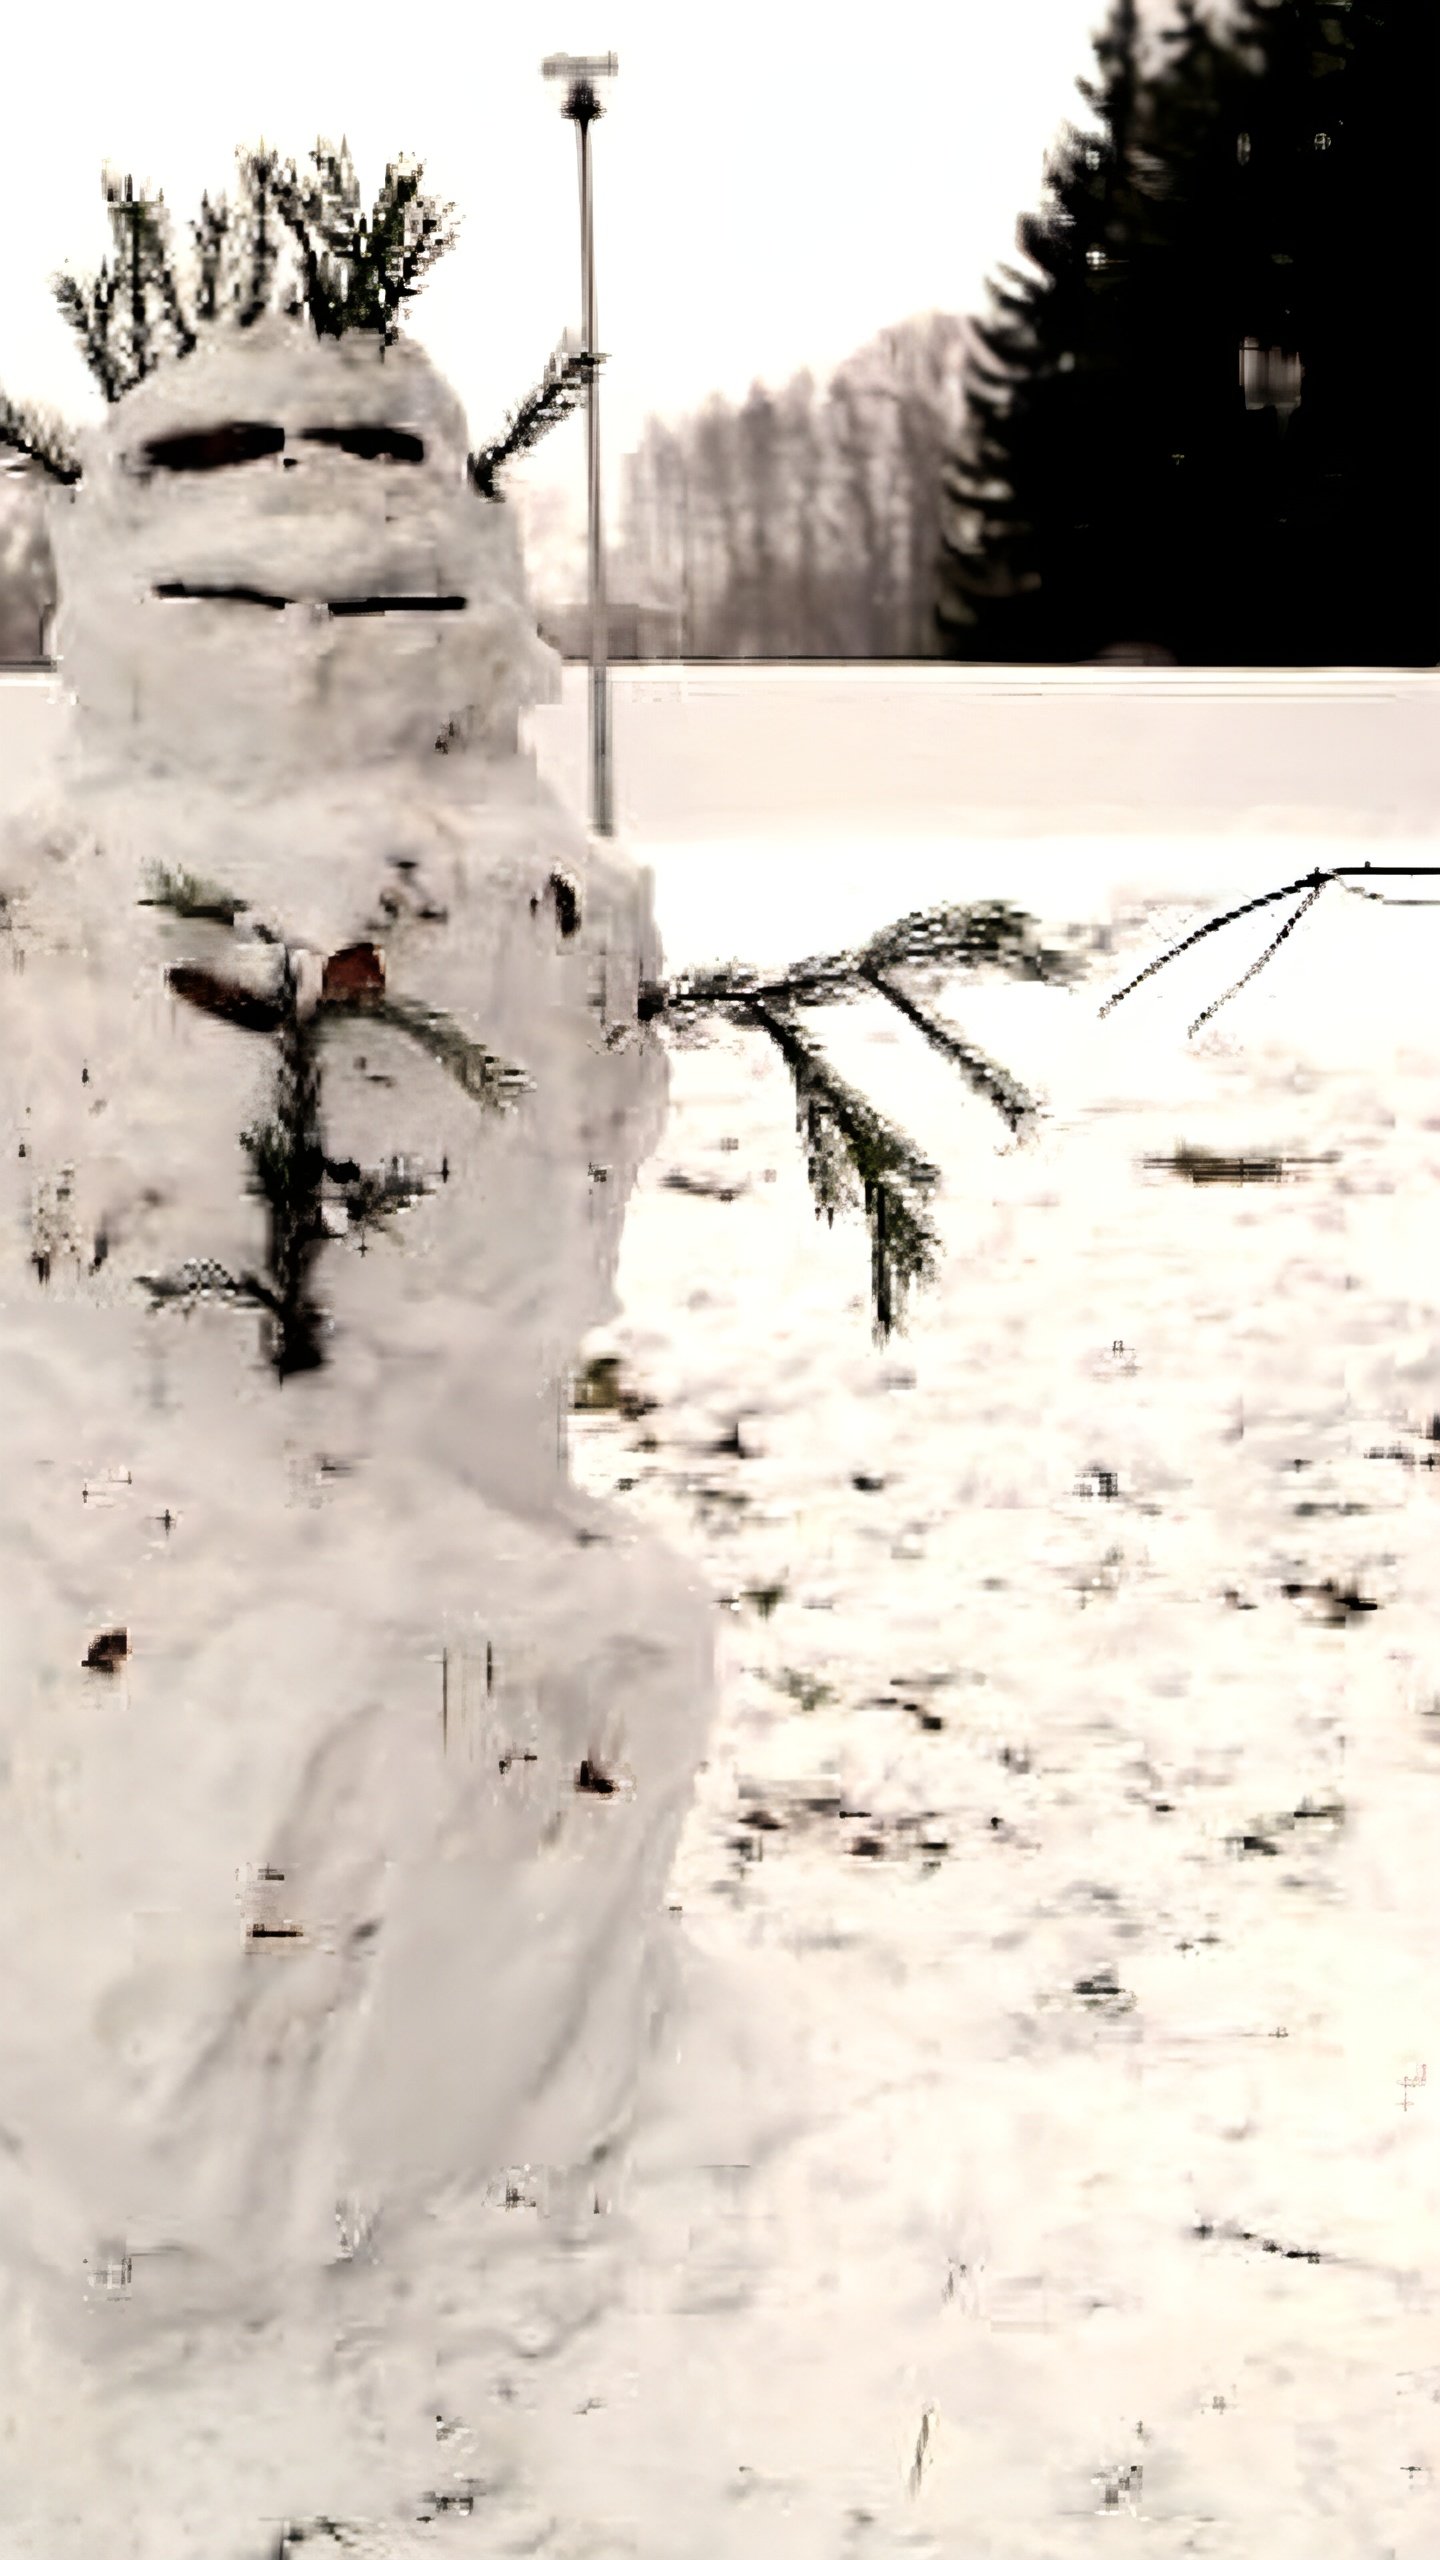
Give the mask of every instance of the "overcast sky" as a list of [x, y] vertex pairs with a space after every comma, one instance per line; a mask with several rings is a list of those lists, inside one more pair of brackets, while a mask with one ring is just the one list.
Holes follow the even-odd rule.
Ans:
[[[0, 387], [78, 418], [100, 405], [47, 288], [57, 265], [96, 266], [108, 243], [98, 175], [104, 161], [162, 187], [178, 223], [231, 174], [235, 145], [262, 139], [297, 157], [320, 135], [347, 135], [367, 192], [396, 153], [421, 157], [431, 187], [458, 207], [461, 239], [417, 305], [412, 325], [464, 397], [477, 443], [496, 431], [579, 309], [576, 145], [539, 63], [552, 50], [616, 52], [621, 66], [595, 137], [596, 223], [607, 450], [623, 450], [651, 408], [671, 413], [808, 365], [821, 375], [878, 329], [923, 309], [979, 309], [986, 272], [1012, 251], [1016, 213], [1037, 199], [1046, 148], [1076, 97], [1105, 0], [892, 0], [882, 9], [798, 0], [585, 0], [523, 0], [499, 12], [482, 0], [432, 0], [411, 11], [360, 0], [343, 10], [299, 0], [243, 0], [223, 10], [140, 0], [69, 0], [64, 9], [14, 12], [7, 27], [0, 183]], [[545, 449], [543, 477], [584, 473], [578, 426], [558, 428]]]

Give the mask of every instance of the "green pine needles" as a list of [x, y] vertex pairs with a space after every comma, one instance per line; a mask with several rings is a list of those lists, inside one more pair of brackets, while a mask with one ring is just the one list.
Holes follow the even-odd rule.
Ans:
[[572, 412], [602, 359], [588, 353], [561, 349], [549, 359], [541, 381], [512, 412], [503, 435], [468, 459], [468, 477], [480, 495], [493, 499], [499, 497], [498, 473], [507, 461], [532, 448], [550, 428]]
[[[426, 1050], [474, 1101], [501, 1110], [516, 1100], [529, 1081], [521, 1071], [497, 1058], [443, 1014], [384, 992], [383, 965], [371, 945], [358, 945], [330, 962], [318, 1003], [304, 1005], [294, 959], [277, 930], [266, 927], [260, 936], [281, 949], [280, 979], [274, 994], [264, 995], [202, 967], [179, 963], [167, 973], [174, 993], [233, 1027], [276, 1040], [277, 1074], [270, 1113], [243, 1131], [240, 1143], [249, 1168], [249, 1188], [267, 1213], [264, 1272], [230, 1273], [210, 1258], [191, 1259], [175, 1273], [141, 1278], [153, 1306], [191, 1305], [203, 1297], [260, 1309], [265, 1320], [267, 1357], [279, 1381], [324, 1365], [325, 1319], [316, 1281], [317, 1258], [336, 1233], [326, 1209], [332, 1199], [364, 1251], [366, 1238], [433, 1188], [424, 1173], [393, 1158], [379, 1170], [328, 1157], [321, 1120], [323, 1043], [347, 1020], [359, 1015], [398, 1031]], [[193, 875], [156, 867], [140, 903], [231, 929], [248, 910], [246, 902]]]
[[[818, 1214], [832, 1224], [838, 1211], [861, 1208], [870, 1234], [872, 1326], [881, 1344], [897, 1329], [909, 1290], [934, 1278], [940, 1245], [928, 1208], [941, 1177], [914, 1144], [838, 1073], [798, 1017], [807, 1009], [870, 994], [891, 1005], [1019, 1135], [1028, 1132], [1040, 1107], [1015, 1077], [979, 1050], [898, 977], [987, 969], [1034, 983], [1070, 983], [1086, 966], [1078, 951], [1046, 945], [1025, 915], [1002, 900], [912, 912], [856, 948], [807, 959], [772, 974], [735, 962], [641, 987], [636, 1015], [642, 1026], [662, 1015], [675, 1037], [694, 1036], [718, 1015], [760, 1028], [779, 1051], [792, 1080], [807, 1174]], [[349, 1016], [359, 1014], [411, 1038], [484, 1108], [504, 1109], [524, 1091], [528, 1080], [441, 1013], [385, 990], [383, 961], [370, 944], [357, 945], [327, 963], [319, 1003], [302, 1009], [293, 962], [277, 930], [261, 931], [282, 949], [279, 991], [265, 996], [197, 966], [179, 965], [168, 972], [174, 992], [235, 1027], [277, 1040], [278, 1070], [273, 1110], [241, 1137], [253, 1191], [267, 1211], [266, 1271], [231, 1275], [210, 1260], [189, 1261], [178, 1273], [143, 1281], [156, 1306], [212, 1296], [265, 1311], [272, 1367], [281, 1379], [322, 1362], [324, 1325], [313, 1282], [317, 1256], [336, 1231], [327, 1219], [327, 1187], [361, 1242], [432, 1187], [422, 1172], [395, 1159], [376, 1172], [326, 1156], [320, 1120], [322, 1041]], [[228, 928], [247, 912], [245, 902], [195, 875], [155, 869], [141, 903]]]
[[451, 1018], [434, 1012], [415, 1001], [374, 994], [365, 1000], [367, 1016], [401, 1032], [438, 1061], [470, 1098], [489, 1106], [503, 1107], [525, 1090], [528, 1081], [522, 1071], [499, 1059], [467, 1036]]
[[[302, 167], [264, 146], [238, 151], [236, 198], [204, 196], [182, 257], [178, 257], [163, 194], [107, 170], [102, 179], [113, 250], [93, 277], [64, 271], [52, 282], [55, 298], [107, 403], [117, 402], [162, 363], [193, 351], [200, 327], [229, 316], [243, 329], [271, 310], [307, 320], [322, 338], [364, 332], [394, 344], [406, 307], [457, 235], [454, 210], [423, 191], [421, 164], [403, 158], [390, 163], [374, 203], [366, 212], [347, 145], [319, 140]], [[540, 383], [511, 411], [503, 434], [466, 459], [469, 482], [481, 496], [499, 501], [501, 470], [574, 410], [602, 359], [563, 345], [547, 363]], [[82, 474], [65, 429], [0, 394], [0, 441], [34, 459], [55, 481], [73, 485]]]
[[832, 1225], [837, 1210], [861, 1202], [870, 1233], [872, 1317], [876, 1340], [887, 1341], [894, 1328], [908, 1288], [934, 1278], [939, 1240], [924, 1210], [924, 1197], [939, 1185], [939, 1171], [837, 1073], [789, 1013], [752, 999], [747, 1016], [773, 1040], [790, 1072], [797, 1097], [797, 1121], [816, 1210]]
[[1040, 943], [1028, 918], [1002, 900], [914, 912], [880, 931], [862, 947], [797, 962], [776, 976], [734, 962], [641, 990], [641, 1019], [665, 1013], [682, 1037], [712, 1015], [728, 1016], [763, 1030], [781, 1053], [795, 1089], [799, 1127], [815, 1208], [832, 1225], [837, 1209], [862, 1205], [871, 1244], [871, 1298], [875, 1338], [884, 1343], [896, 1327], [908, 1289], [933, 1278], [939, 1243], [925, 1207], [939, 1174], [903, 1135], [838, 1075], [795, 1017], [801, 1009], [877, 994], [904, 1017], [1020, 1135], [1033, 1125], [1038, 1106], [1019, 1081], [918, 1000], [894, 974], [900, 969], [941, 973], [986, 968], [1036, 983], [1069, 983], [1084, 967], [1079, 955]]
[[246, 910], [246, 902], [190, 872], [173, 872], [162, 866], [153, 866], [149, 876], [149, 893], [138, 902], [143, 906], [161, 907], [185, 919], [215, 922], [228, 927], [233, 926]]
[[46, 476], [62, 486], [74, 486], [81, 478], [81, 467], [65, 427], [47, 413], [16, 403], [0, 391], [0, 446], [16, 451], [35, 463]]
[[316, 1013], [301, 1017], [295, 967], [287, 951], [283, 959], [280, 998], [279, 1062], [273, 1116], [243, 1132], [241, 1144], [250, 1165], [252, 1191], [266, 1206], [268, 1286], [263, 1297], [269, 1316], [269, 1353], [278, 1379], [322, 1366], [323, 1317], [315, 1287], [315, 1262], [327, 1238], [322, 1190], [327, 1166], [320, 1121], [320, 1019]]
[[246, 327], [271, 308], [307, 318], [321, 337], [369, 330], [388, 345], [398, 336], [401, 316], [436, 261], [455, 241], [454, 209], [423, 192], [421, 165], [404, 159], [389, 164], [373, 207], [365, 211], [347, 145], [320, 141], [302, 167], [263, 146], [239, 151], [236, 201], [206, 196], [191, 231], [183, 286], [164, 198], [108, 171], [103, 181], [113, 252], [93, 278], [66, 271], [54, 280], [55, 297], [107, 402], [115, 402], [169, 357], [182, 356], [195, 347], [197, 326], [229, 315]]
[[369, 330], [390, 344], [398, 334], [401, 313], [433, 265], [455, 243], [454, 209], [423, 194], [419, 164], [390, 163], [370, 214], [365, 216], [345, 143], [337, 151], [322, 142], [315, 146], [308, 172], [276, 166], [272, 180], [276, 212], [298, 250], [303, 280], [303, 304], [318, 335], [337, 337], [351, 330]]

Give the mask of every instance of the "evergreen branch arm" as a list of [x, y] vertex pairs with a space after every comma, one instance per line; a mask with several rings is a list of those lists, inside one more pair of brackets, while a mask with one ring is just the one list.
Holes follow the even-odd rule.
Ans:
[[[411, 998], [387, 995], [382, 985], [363, 984], [351, 992], [325, 993], [316, 1018], [322, 1032], [333, 1019], [361, 1015], [402, 1033], [439, 1062], [471, 1098], [493, 1108], [505, 1108], [530, 1086], [530, 1077], [468, 1036], [454, 1020]], [[286, 1015], [286, 1002], [216, 978], [213, 973], [184, 963], [168, 971], [168, 983], [190, 1001], [243, 1027], [274, 1032]], [[152, 865], [140, 905], [161, 908], [184, 918], [231, 927], [249, 910], [247, 901], [199, 876]], [[279, 938], [265, 929], [265, 940]]]
[[910, 915], [872, 937], [863, 947], [800, 961], [771, 978], [739, 962], [685, 975], [662, 989], [647, 989], [648, 1016], [663, 1010], [672, 1016], [763, 1003], [816, 1005], [850, 998], [870, 982], [868, 972], [906, 966], [940, 970], [990, 967], [1037, 982], [1063, 982], [1078, 974], [1084, 965], [1075, 955], [1047, 947], [1035, 937], [1028, 918], [999, 901], [967, 907], [944, 906]]
[[107, 178], [106, 191], [117, 252], [123, 266], [129, 310], [130, 352], [138, 360], [145, 345], [147, 320], [144, 263], [144, 233], [141, 212], [132, 187], [123, 189], [120, 181]]
[[509, 460], [533, 447], [550, 428], [572, 412], [590, 378], [604, 359], [584, 352], [557, 354], [549, 360], [540, 384], [512, 411], [503, 435], [467, 460], [467, 473], [476, 492], [490, 499], [499, 498], [498, 473]]
[[64, 429], [47, 415], [15, 403], [0, 391], [0, 446], [8, 447], [36, 463], [45, 474], [60, 485], [73, 486], [81, 479], [81, 465], [67, 441]]
[[107, 403], [114, 404], [127, 386], [110, 345], [111, 316], [118, 282], [105, 264], [88, 285], [68, 270], [52, 278], [52, 290], [56, 304], [74, 334], [83, 356]]
[[157, 865], [148, 874], [148, 894], [136, 902], [142, 906], [162, 908], [185, 919], [213, 922], [229, 927], [247, 910], [247, 903], [197, 875]]
[[862, 967], [888, 970], [897, 966], [993, 968], [1035, 982], [1064, 983], [1081, 973], [1084, 963], [1075, 955], [1044, 945], [1035, 934], [1031, 919], [1005, 901], [985, 901], [962, 907], [950, 905], [912, 913], [874, 936], [859, 955]]
[[266, 1209], [271, 1308], [271, 1360], [279, 1379], [318, 1368], [323, 1362], [323, 1318], [314, 1283], [315, 1264], [326, 1239], [322, 1192], [326, 1163], [320, 1119], [320, 1072], [315, 1019], [300, 1016], [298, 977], [289, 951], [284, 957], [279, 1067], [273, 1116], [242, 1132], [241, 1145], [250, 1165], [252, 1191]]
[[274, 1316], [279, 1314], [279, 1301], [265, 1283], [252, 1273], [232, 1275], [212, 1261], [201, 1259], [187, 1262], [175, 1274], [139, 1276], [138, 1285], [148, 1292], [153, 1309], [206, 1297], [261, 1307]]
[[181, 299], [173, 267], [168, 219], [162, 196], [148, 196], [132, 178], [105, 171], [103, 185], [114, 261], [103, 261], [97, 275], [84, 280], [68, 270], [51, 280], [56, 303], [75, 334], [88, 367], [111, 404], [145, 377], [166, 353], [184, 356], [196, 341]]
[[326, 1005], [326, 1013], [358, 1011], [404, 1034], [435, 1058], [471, 1098], [493, 1108], [504, 1109], [529, 1087], [529, 1079], [523, 1071], [502, 1060], [468, 1037], [451, 1019], [407, 998], [365, 995], [350, 1003]]
[[282, 220], [278, 198], [282, 174], [277, 154], [263, 146], [237, 155], [241, 189], [241, 211], [238, 230], [226, 219], [215, 224], [215, 252], [218, 295], [227, 239], [234, 238], [235, 258], [231, 281], [231, 298], [236, 318], [242, 326], [251, 325], [269, 305], [273, 280], [280, 256], [276, 220]]
[[327, 1162], [325, 1171], [336, 1182], [350, 1227], [362, 1231], [386, 1232], [388, 1221], [429, 1193], [431, 1186], [423, 1173], [398, 1158], [393, 1158], [381, 1171], [368, 1171], [352, 1165], [337, 1167]]
[[207, 969], [186, 963], [172, 965], [166, 972], [167, 984], [177, 996], [197, 1009], [248, 1032], [268, 1036], [281, 1029], [288, 1007], [284, 996], [267, 996], [237, 981], [224, 979]]
[[164, 315], [171, 332], [175, 351], [181, 355], [193, 352], [197, 342], [183, 305], [174, 270], [167, 228], [162, 217], [154, 227], [154, 281]]
[[252, 222], [252, 279], [242, 318], [256, 316], [265, 306], [276, 258], [276, 248], [265, 222], [272, 207], [294, 242], [301, 269], [305, 307], [318, 336], [340, 334], [340, 303], [331, 261], [317, 239], [318, 207], [292, 166], [281, 167], [270, 155], [255, 155], [254, 170], [255, 213]]
[[832, 1223], [836, 1209], [854, 1199], [857, 1184], [870, 1232], [872, 1308], [876, 1338], [883, 1344], [894, 1330], [906, 1288], [933, 1279], [938, 1257], [938, 1238], [923, 1209], [923, 1195], [938, 1185], [938, 1173], [899, 1132], [843, 1081], [786, 1012], [754, 998], [746, 1008], [748, 1017], [767, 1033], [784, 1058], [796, 1090], [797, 1112], [816, 1209]]
[[915, 1003], [901, 986], [877, 969], [866, 968], [862, 973], [868, 983], [918, 1029], [929, 1043], [959, 1069], [974, 1091], [998, 1110], [1014, 1133], [1035, 1117], [1037, 1105], [1025, 1088], [1005, 1069]]
[[202, 199], [199, 218], [190, 225], [196, 277], [195, 308], [197, 320], [209, 324], [216, 319], [220, 306], [221, 278], [226, 245], [232, 226], [230, 209], [224, 197], [212, 202], [207, 193]]
[[388, 341], [395, 336], [400, 310], [413, 297], [435, 262], [454, 245], [457, 235], [453, 205], [438, 203], [420, 192], [421, 167], [404, 161], [389, 166], [372, 212], [368, 236], [368, 273], [375, 304], [375, 323]]

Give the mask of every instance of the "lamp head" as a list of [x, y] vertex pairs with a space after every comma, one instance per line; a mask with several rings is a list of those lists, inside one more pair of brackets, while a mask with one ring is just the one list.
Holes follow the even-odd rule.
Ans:
[[565, 82], [565, 91], [562, 114], [585, 127], [604, 112], [598, 84], [614, 77], [618, 71], [618, 57], [612, 53], [599, 57], [582, 57], [562, 53], [547, 57], [542, 65], [542, 75], [546, 78]]

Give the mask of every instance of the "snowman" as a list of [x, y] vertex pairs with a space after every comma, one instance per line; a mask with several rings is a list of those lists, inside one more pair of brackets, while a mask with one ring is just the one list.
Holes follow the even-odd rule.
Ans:
[[0, 859], [0, 1404], [7, 1430], [0, 1498], [0, 1773], [6, 1824], [0, 1888], [11, 1970], [0, 2026], [0, 2266], [35, 2302], [98, 2336], [115, 2299], [129, 2322], [252, 2321], [323, 2295], [361, 2228], [379, 2253], [518, 2170], [579, 2167], [622, 2128], [659, 1992], [664, 1889], [711, 1707], [709, 1607], [694, 1579], [569, 1481], [565, 1419], [581, 1341], [609, 1316], [626, 1199], [664, 1121], [666, 1063], [639, 996], [659, 969], [647, 874], [574, 823], [518, 744], [519, 715], [553, 680], [531, 622], [510, 514], [467, 485], [462, 412], [417, 344], [362, 329], [322, 338], [301, 313], [211, 322], [110, 406], [56, 512], [60, 659], [72, 720], [55, 792], [10, 827]]

